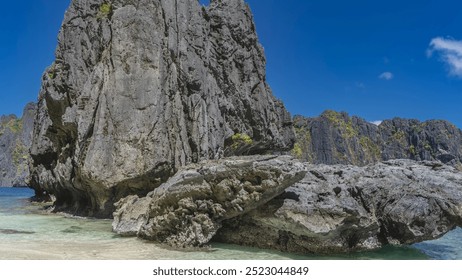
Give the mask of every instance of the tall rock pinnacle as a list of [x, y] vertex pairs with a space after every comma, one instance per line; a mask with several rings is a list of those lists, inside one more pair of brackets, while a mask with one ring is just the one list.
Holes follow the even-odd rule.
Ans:
[[56, 195], [56, 207], [80, 214], [105, 217], [112, 213], [114, 202], [128, 194], [145, 194], [160, 185], [180, 167], [192, 162], [235, 154], [251, 154], [291, 149], [294, 139], [291, 117], [281, 102], [274, 98], [266, 81], [264, 52], [258, 41], [251, 11], [243, 0], [212, 0], [208, 7], [201, 6], [197, 0], [73, 0], [67, 12], [60, 32], [55, 61], [44, 74], [39, 99], [39, 106], [32, 147], [31, 183], [38, 195], [44, 192]]
[[18, 186], [23, 187], [28, 185], [29, 170], [28, 166], [30, 161], [29, 150], [32, 139], [32, 133], [37, 106], [33, 103], [29, 103], [24, 108], [22, 117], [18, 119], [15, 115], [4, 116], [0, 116], [0, 187], [7, 187]]

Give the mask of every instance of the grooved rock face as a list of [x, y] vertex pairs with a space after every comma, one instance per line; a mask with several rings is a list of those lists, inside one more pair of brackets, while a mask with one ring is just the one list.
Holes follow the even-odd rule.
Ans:
[[384, 121], [378, 126], [356, 116], [351, 117], [346, 114], [333, 111], [325, 111], [322, 115], [316, 118], [307, 118], [299, 116], [294, 117], [294, 124], [297, 136], [295, 147], [292, 153], [301, 160], [318, 164], [349, 164], [361, 166], [382, 161], [396, 159], [429, 160], [437, 160], [445, 164], [451, 165], [462, 171], [462, 131], [448, 121], [436, 120], [421, 122], [417, 120], [396, 118]]
[[[45, 72], [39, 99], [39, 110], [31, 152], [33, 160], [31, 182], [37, 193], [45, 191], [57, 197], [56, 207], [80, 214], [98, 216], [110, 216], [115, 201], [129, 194], [144, 195], [162, 183], [180, 167], [189, 163], [237, 153], [256, 153], [291, 149], [294, 139], [290, 116], [280, 101], [274, 98], [266, 82], [264, 52], [258, 42], [251, 12], [243, 0], [211, 1], [210, 7], [201, 7], [197, 0], [111, 0], [73, 0], [65, 16], [56, 53], [56, 61]], [[252, 141], [239, 149], [233, 145], [232, 136], [238, 133], [249, 135]]]

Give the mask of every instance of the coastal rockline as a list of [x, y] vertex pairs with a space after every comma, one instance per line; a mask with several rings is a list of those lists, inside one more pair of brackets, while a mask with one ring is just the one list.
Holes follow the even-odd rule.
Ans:
[[263, 156], [254, 157], [237, 157], [191, 165], [181, 170], [164, 184], [143, 198], [132, 196], [123, 199], [117, 203], [118, 208], [114, 214], [114, 231], [125, 236], [135, 235], [181, 248], [205, 245], [214, 237], [224, 221], [243, 215], [258, 208], [282, 193], [288, 187], [301, 180], [306, 173], [302, 164], [287, 157]]
[[145, 198], [133, 196], [120, 201], [114, 215], [113, 230], [123, 236], [137, 236], [179, 248], [207, 245], [209, 240], [292, 252], [324, 254], [376, 249], [388, 244], [411, 244], [440, 237], [457, 226], [462, 226], [462, 174], [452, 167], [436, 162], [417, 162], [409, 160], [394, 160], [364, 167], [337, 165], [332, 166], [322, 165], [302, 164], [287, 157], [250, 157], [230, 158], [216, 162], [207, 162], [185, 168]]
[[30, 154], [30, 160], [23, 158], [30, 168], [29, 185], [35, 190], [37, 199], [54, 199], [53, 211], [100, 218], [114, 218], [113, 230], [123, 236], [136, 236], [178, 248], [204, 246], [213, 240], [284, 251], [328, 253], [375, 249], [387, 244], [409, 244], [439, 237], [462, 223], [462, 175], [459, 171], [462, 159], [462, 132], [448, 122], [393, 119], [377, 126], [347, 114], [327, 111], [317, 118], [292, 117], [281, 102], [274, 97], [266, 79], [266, 61], [249, 6], [242, 0], [213, 0], [205, 7], [196, 0], [72, 0], [59, 33], [55, 61], [43, 74], [34, 125], [26, 125], [33, 138], [23, 146]]

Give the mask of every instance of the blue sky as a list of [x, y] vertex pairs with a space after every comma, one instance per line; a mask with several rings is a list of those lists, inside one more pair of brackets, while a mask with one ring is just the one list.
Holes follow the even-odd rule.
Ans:
[[71, 1], [65, 0], [24, 0], [20, 1], [2, 1], [2, 11], [0, 17], [0, 96], [0, 115], [13, 113], [21, 116], [23, 107], [27, 102], [36, 101], [41, 83], [42, 72], [54, 61], [54, 53], [57, 43], [57, 35], [66, 9]]
[[[387, 119], [397, 116], [422, 120], [433, 119], [447, 119], [462, 128], [462, 2], [453, 0], [425, 1], [387, 1], [247, 0], [255, 16], [258, 35], [266, 53], [268, 81], [276, 96], [282, 99], [291, 113], [309, 116], [315, 116], [327, 109], [346, 111], [370, 121]], [[57, 34], [69, 0], [25, 0], [3, 3], [3, 14], [0, 18], [1, 34], [0, 71], [0, 114], [14, 113], [19, 115], [25, 102], [35, 100], [39, 90], [42, 72], [53, 60]]]

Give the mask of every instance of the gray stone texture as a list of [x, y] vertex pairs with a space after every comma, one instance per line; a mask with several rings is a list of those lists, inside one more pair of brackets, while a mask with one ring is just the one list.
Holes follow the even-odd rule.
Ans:
[[462, 131], [449, 122], [440, 120], [433, 120], [422, 122], [417, 120], [396, 118], [384, 121], [378, 126], [368, 122], [361, 118], [355, 116], [351, 117], [347, 114], [331, 111], [327, 111], [317, 118], [307, 118], [300, 116], [294, 117], [294, 124], [297, 136], [295, 147], [292, 153], [301, 160], [313, 163], [326, 164], [349, 164], [361, 166], [373, 163], [394, 159], [431, 160], [436, 160], [462, 170]]
[[[103, 217], [111, 216], [114, 202], [130, 194], [143, 196], [162, 184], [182, 166], [203, 160], [233, 155], [264, 153], [292, 149], [294, 136], [291, 117], [281, 102], [274, 98], [266, 81], [264, 52], [258, 41], [252, 15], [248, 6], [241, 0], [212, 0], [208, 7], [202, 7], [197, 0], [73, 0], [66, 13], [59, 37], [56, 59], [43, 76], [38, 105], [39, 109], [32, 146], [31, 183], [38, 195], [45, 192], [56, 196], [56, 210], [65, 210], [76, 214]], [[233, 147], [232, 136], [238, 133], [249, 135], [252, 141], [242, 147]]]
[[286, 189], [284, 193], [267, 204], [245, 215], [224, 222], [222, 228], [215, 237], [216, 241], [294, 252], [324, 254], [375, 249], [387, 244], [410, 244], [437, 238], [458, 226], [462, 226], [462, 174], [452, 167], [436, 162], [417, 162], [409, 160], [394, 160], [364, 167], [337, 165], [306, 165], [307, 173], [303, 180]]
[[125, 236], [139, 236], [143, 238], [160, 242], [179, 248], [199, 246], [207, 244], [221, 227], [223, 221], [242, 215], [263, 205], [283, 192], [286, 188], [303, 179], [306, 173], [304, 165], [288, 156], [257, 156], [253, 157], [234, 157], [216, 161], [203, 162], [182, 168], [179, 172], [165, 183], [145, 197], [130, 196], [119, 201], [114, 216], [113, 228], [115, 232]]
[[0, 187], [23, 187], [28, 185], [29, 169], [30, 158], [29, 151], [31, 144], [34, 122], [37, 106], [33, 103], [29, 103], [24, 108], [22, 117], [18, 119], [15, 115], [4, 116], [0, 116]]

